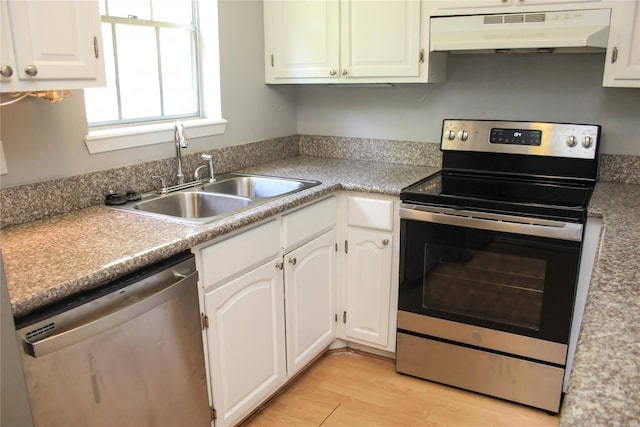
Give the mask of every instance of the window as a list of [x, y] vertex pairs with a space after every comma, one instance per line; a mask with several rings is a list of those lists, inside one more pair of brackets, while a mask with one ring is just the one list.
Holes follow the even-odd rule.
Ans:
[[[100, 0], [103, 47], [107, 87], [85, 89], [85, 106], [90, 131], [85, 140], [91, 153], [171, 141], [174, 120], [185, 120], [185, 127], [201, 128], [188, 134], [193, 137], [222, 133], [226, 122], [220, 118], [219, 93], [219, 75], [217, 43], [217, 5], [215, 1], [177, 0]], [[208, 30], [198, 29], [198, 16], [206, 7]], [[217, 99], [217, 103], [205, 105], [201, 102], [201, 92], [205, 87], [208, 92], [204, 95]], [[201, 46], [203, 39], [208, 46], [214, 45], [215, 49], [208, 48], [206, 56]], [[216, 82], [202, 81], [200, 76], [206, 74], [208, 80], [215, 78]], [[212, 26], [212, 13], [216, 19]], [[206, 4], [203, 9], [198, 3]]]

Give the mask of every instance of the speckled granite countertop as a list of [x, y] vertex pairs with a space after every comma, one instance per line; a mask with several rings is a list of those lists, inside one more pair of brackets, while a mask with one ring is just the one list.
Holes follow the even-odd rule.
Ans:
[[[54, 217], [0, 230], [0, 244], [2, 248], [13, 310], [16, 315], [25, 314], [41, 306], [106, 282], [114, 278], [239, 228], [342, 189], [396, 195], [402, 187], [438, 170], [436, 168], [308, 157], [294, 157], [243, 170], [268, 175], [320, 180], [322, 185], [202, 226], [159, 220], [97, 206]], [[601, 182], [597, 184], [589, 209], [589, 214], [604, 217], [604, 227], [589, 294], [568, 392], [561, 411], [560, 426], [640, 426], [640, 294], [640, 268], [636, 259], [640, 249], [640, 185]]]
[[561, 412], [561, 426], [640, 426], [640, 266], [638, 259], [640, 248], [640, 185], [605, 182], [600, 182], [596, 186], [589, 208], [590, 215], [603, 216], [604, 224], [599, 251], [593, 273], [568, 391]]
[[321, 185], [241, 212], [204, 225], [192, 225], [176, 221], [156, 219], [99, 206], [92, 207], [0, 230], [0, 239], [8, 285], [14, 315], [21, 316], [49, 303], [105, 283], [117, 277], [247, 225], [321, 197], [340, 189], [397, 195], [401, 188], [437, 170], [437, 168], [349, 160], [307, 157], [293, 157], [242, 170], [246, 172], [321, 181]]

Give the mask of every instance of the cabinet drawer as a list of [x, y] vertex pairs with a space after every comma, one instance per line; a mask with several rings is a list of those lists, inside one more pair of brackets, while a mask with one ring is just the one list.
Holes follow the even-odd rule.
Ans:
[[325, 230], [335, 226], [337, 215], [337, 204], [335, 196], [329, 198], [294, 212], [283, 217], [283, 245], [285, 249], [293, 246], [304, 241], [309, 238], [318, 234]]
[[268, 223], [242, 233], [202, 249], [201, 254], [202, 265], [200, 269], [202, 283], [207, 287], [255, 266], [269, 259], [279, 255], [279, 222], [275, 220]]
[[394, 207], [393, 200], [385, 200], [374, 198], [370, 198], [353, 196], [349, 196], [347, 208], [348, 212], [347, 217], [348, 225], [388, 231], [392, 231], [393, 227], [393, 217]]

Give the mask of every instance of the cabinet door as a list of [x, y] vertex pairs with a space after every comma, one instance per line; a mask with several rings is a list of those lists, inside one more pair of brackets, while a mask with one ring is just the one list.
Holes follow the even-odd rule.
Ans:
[[284, 383], [286, 377], [285, 364], [284, 317], [282, 272], [276, 268], [276, 260], [208, 292], [205, 296], [205, 308], [209, 321], [207, 335], [213, 403], [218, 415], [216, 427], [232, 426], [248, 413], [280, 386]]
[[336, 287], [336, 266], [335, 231], [330, 231], [284, 256], [285, 274], [286, 327], [288, 376], [292, 376], [307, 364], [334, 340], [336, 327], [335, 319]]
[[348, 228], [347, 233], [348, 250], [347, 254], [346, 315], [346, 339], [352, 338], [381, 346], [387, 346], [389, 334], [389, 320], [392, 261], [392, 233], [353, 228]]
[[266, 0], [264, 4], [265, 12], [265, 24], [267, 56], [271, 63], [267, 65], [267, 77], [270, 70], [273, 79], [290, 78], [325, 78], [338, 77], [339, 57], [339, 0]]
[[612, 17], [604, 76], [604, 86], [640, 87], [640, 1], [635, 0], [631, 1], [617, 1], [612, 12]]
[[15, 62], [10, 24], [8, 14], [8, 9], [6, 1], [0, 1], [0, 65], [1, 69], [0, 78], [4, 88], [5, 84], [16, 78], [15, 67]]
[[33, 1], [9, 0], [8, 5], [15, 50], [16, 72], [18, 79], [28, 81], [51, 80], [59, 81], [57, 89], [67, 89], [64, 80], [77, 79], [96, 80], [100, 75], [101, 60], [99, 56], [100, 36], [100, 21], [97, 1], [74, 0], [56, 1]]
[[420, 0], [382, 0], [376, 1], [342, 0], [341, 5], [341, 75], [348, 78], [371, 77], [419, 77], [420, 43]]

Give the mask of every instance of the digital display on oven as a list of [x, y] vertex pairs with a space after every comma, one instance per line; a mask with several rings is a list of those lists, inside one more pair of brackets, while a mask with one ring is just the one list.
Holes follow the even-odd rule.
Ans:
[[542, 131], [538, 130], [509, 129], [503, 128], [492, 128], [490, 134], [489, 142], [495, 144], [507, 144], [520, 145], [537, 146], [541, 145]]

